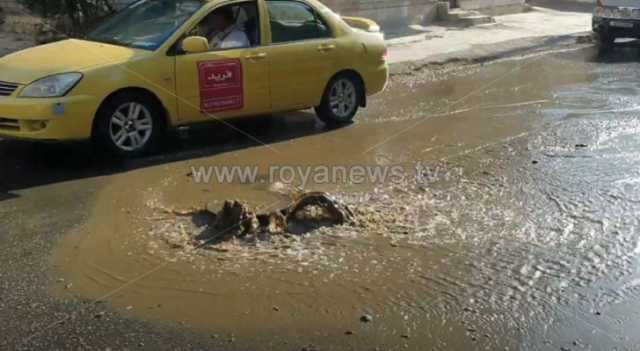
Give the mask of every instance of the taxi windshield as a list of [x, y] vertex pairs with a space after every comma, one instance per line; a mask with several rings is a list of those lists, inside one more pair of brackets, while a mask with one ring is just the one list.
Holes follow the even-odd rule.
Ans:
[[203, 5], [203, 1], [199, 0], [140, 0], [125, 8], [108, 19], [86, 36], [88, 40], [149, 50], [155, 50], [159, 47], [186, 21]]

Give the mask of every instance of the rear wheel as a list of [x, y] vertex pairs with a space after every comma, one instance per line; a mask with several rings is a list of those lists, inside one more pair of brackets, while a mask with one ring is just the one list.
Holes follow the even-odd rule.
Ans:
[[147, 154], [156, 149], [164, 133], [165, 128], [162, 110], [155, 100], [143, 94], [133, 93], [123, 93], [110, 98], [100, 109], [97, 116], [97, 122], [93, 138], [109, 151], [117, 155], [125, 157], [135, 157]]
[[347, 124], [352, 122], [359, 108], [361, 102], [360, 98], [363, 94], [363, 89], [362, 85], [357, 78], [349, 74], [342, 74], [333, 78], [329, 83], [326, 89], [320, 105], [315, 110], [320, 120], [329, 125], [340, 125]]

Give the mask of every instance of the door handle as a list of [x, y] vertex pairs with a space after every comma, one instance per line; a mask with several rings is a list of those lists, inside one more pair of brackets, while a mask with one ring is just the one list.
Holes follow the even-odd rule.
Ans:
[[334, 50], [337, 47], [333, 44], [323, 44], [318, 47], [318, 51], [322, 52], [326, 52]]
[[267, 54], [263, 52], [259, 53], [256, 53], [245, 56], [246, 59], [253, 60], [262, 60], [266, 58], [267, 58]]

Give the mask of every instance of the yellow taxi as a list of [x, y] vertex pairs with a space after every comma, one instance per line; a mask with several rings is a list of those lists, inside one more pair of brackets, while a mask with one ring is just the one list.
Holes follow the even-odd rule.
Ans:
[[82, 39], [71, 39], [32, 48], [0, 58], [0, 137], [33, 140], [61, 141], [90, 139], [123, 156], [135, 156], [149, 152], [157, 146], [168, 129], [211, 120], [314, 108], [319, 118], [327, 124], [349, 123], [370, 96], [383, 90], [388, 78], [387, 52], [383, 36], [375, 22], [363, 18], [341, 17], [316, 0], [139, 0], [106, 19]]

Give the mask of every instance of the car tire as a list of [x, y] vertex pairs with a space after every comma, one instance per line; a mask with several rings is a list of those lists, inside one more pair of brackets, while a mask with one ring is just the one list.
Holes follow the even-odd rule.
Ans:
[[326, 88], [320, 105], [315, 108], [316, 113], [319, 119], [328, 126], [338, 126], [352, 123], [354, 118], [357, 113], [362, 101], [362, 97], [364, 94], [364, 89], [360, 80], [354, 75], [345, 73], [334, 77], [329, 83]]
[[133, 158], [150, 154], [157, 149], [165, 134], [166, 128], [163, 109], [156, 100], [148, 95], [135, 92], [123, 92], [109, 98], [99, 109], [94, 126], [93, 140], [103, 149], [117, 156], [127, 158]]

